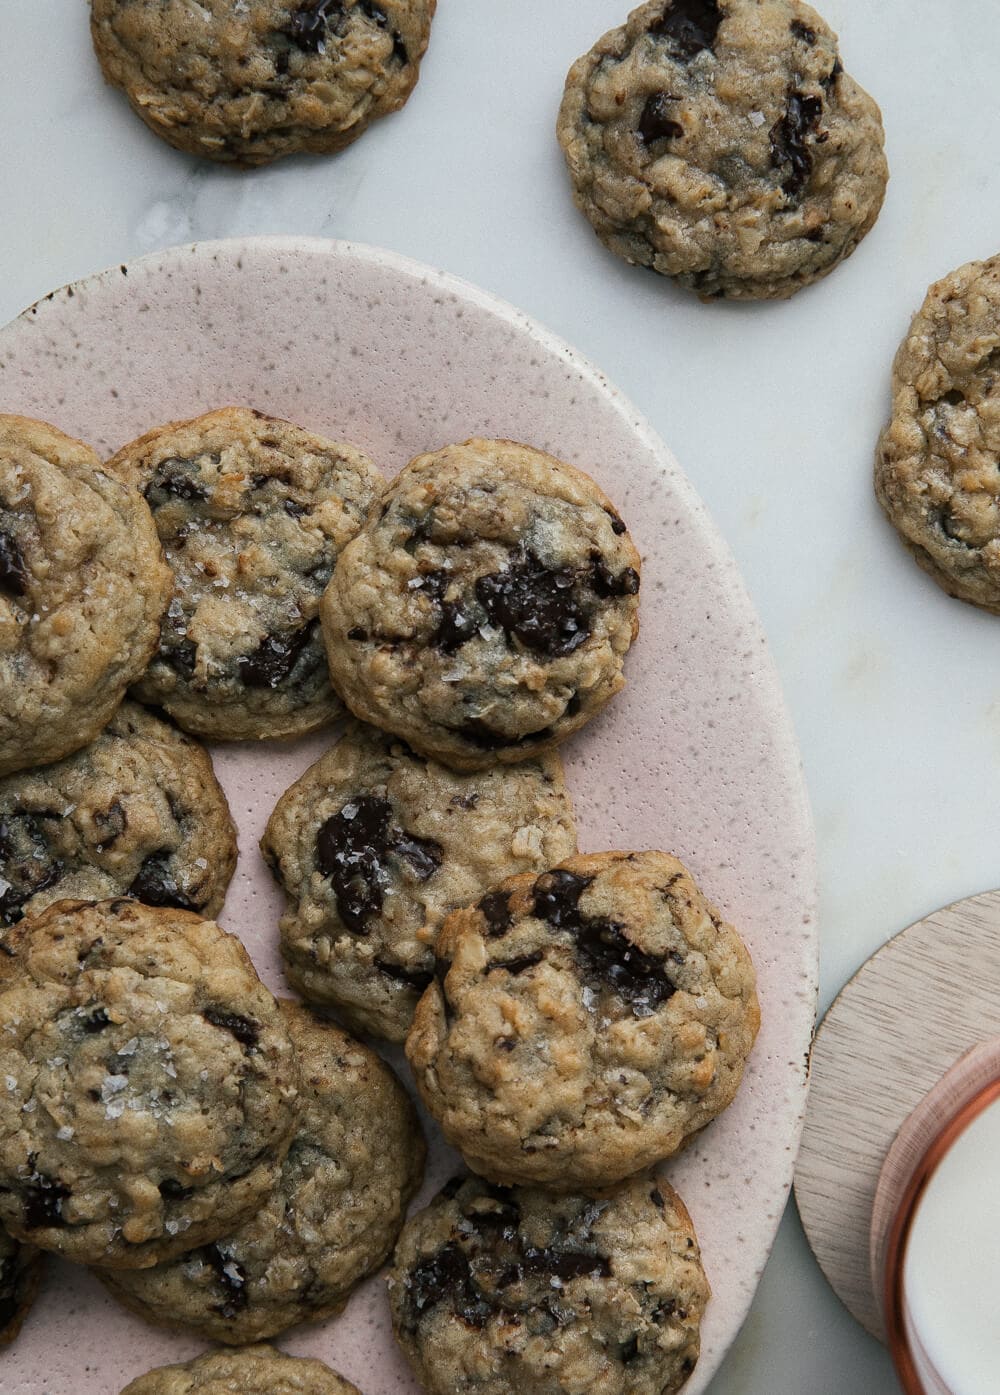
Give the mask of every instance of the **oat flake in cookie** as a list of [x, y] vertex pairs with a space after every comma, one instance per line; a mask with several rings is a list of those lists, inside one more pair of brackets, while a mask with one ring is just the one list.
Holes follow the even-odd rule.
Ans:
[[37, 1250], [16, 1240], [0, 1227], [0, 1348], [10, 1343], [16, 1338], [37, 1294], [41, 1278], [42, 1256]]
[[213, 916], [220, 911], [237, 859], [236, 833], [208, 754], [192, 739], [137, 704], [125, 700], [102, 732], [89, 746], [62, 761], [0, 779], [0, 927], [8, 926], [62, 898], [97, 900], [127, 894], [150, 905], [171, 906]]
[[671, 1154], [729, 1104], [737, 1091], [760, 1021], [753, 966], [741, 938], [717, 914], [680, 863], [663, 852], [581, 855], [540, 876], [513, 877], [474, 906], [449, 915], [437, 942], [438, 978], [419, 1003], [406, 1049], [420, 1093], [446, 1136], [476, 1171], [494, 1180], [568, 1191], [609, 1185]]
[[187, 912], [115, 900], [92, 904], [64, 900], [8, 931], [0, 955], [0, 1165], [0, 1220], [13, 1235], [81, 1263], [114, 1268], [146, 1267], [232, 1231], [273, 1190], [298, 1117], [298, 1069], [290, 1038], [273, 996], [262, 986], [239, 939]]
[[1000, 380], [1000, 257], [965, 265], [932, 286], [897, 353], [893, 367], [891, 420], [881, 434], [876, 455], [875, 488], [884, 510], [920, 566], [951, 595], [1000, 615]]
[[136, 692], [142, 700], [162, 705], [186, 730], [215, 739], [261, 739], [299, 735], [329, 722], [343, 710], [329, 686], [318, 619], [319, 601], [341, 549], [356, 533], [384, 483], [369, 460], [353, 446], [328, 442], [288, 423], [242, 408], [226, 408], [193, 420], [161, 427], [120, 450], [108, 466], [142, 491], [150, 506], [176, 583], [162, 627], [159, 648]]
[[295, 152], [333, 153], [352, 143], [374, 119], [401, 108], [416, 84], [437, 0], [214, 0], [92, 0], [92, 38], [106, 81], [123, 89], [134, 111], [154, 132], [179, 149], [214, 160], [252, 166]]
[[417, 1116], [410, 1099], [387, 1065], [373, 1052], [298, 1004], [280, 1003], [301, 1070], [303, 1110], [276, 1189], [247, 1222], [231, 1234], [153, 1269], [102, 1274], [112, 1293], [142, 1317], [162, 1325], [189, 1328], [210, 1340], [237, 1345], [268, 1338], [298, 1323], [329, 1317], [341, 1310], [354, 1288], [387, 1259], [422, 1179], [425, 1148]]
[[554, 1197], [538, 1190], [492, 1186], [478, 1179], [456, 1179], [404, 1227], [389, 1281], [394, 1331], [428, 1395], [579, 1395], [583, 1391], [611, 1395], [671, 1395], [685, 1383], [699, 1356], [699, 1324], [710, 1293], [690, 1219], [678, 1195], [666, 1184], [643, 1176], [603, 1195]]
[[576, 203], [611, 250], [633, 264], [650, 267], [707, 297], [784, 298], [826, 274], [851, 253], [877, 219], [888, 177], [878, 105], [842, 69], [834, 33], [814, 10], [794, 0], [653, 0], [634, 9], [624, 26], [608, 33], [569, 70], [557, 131], [571, 175]]
[[158, 1368], [132, 1381], [120, 1395], [362, 1395], [356, 1388], [319, 1361], [289, 1357], [270, 1346], [260, 1345], [236, 1351], [210, 1353], [186, 1364]]
[[345, 549], [322, 603], [322, 621], [334, 685], [355, 715], [402, 737], [415, 749], [464, 771], [517, 761], [553, 747], [584, 725], [623, 685], [623, 659], [638, 630], [639, 556], [615, 507], [587, 475], [531, 447], [507, 441], [476, 439], [416, 458], [396, 477], [359, 537]]
[[53, 761], [86, 745], [108, 723], [129, 684], [141, 675], [154, 649], [159, 623], [169, 597], [171, 581], [148, 509], [141, 498], [105, 471], [92, 449], [46, 424], [21, 417], [0, 415], [0, 775]]
[[417, 1001], [433, 977], [434, 955], [429, 941], [448, 911], [475, 901], [496, 883], [519, 872], [542, 870], [576, 852], [575, 823], [558, 756], [551, 754], [510, 766], [462, 775], [413, 752], [399, 739], [358, 723], [280, 799], [262, 840], [262, 850], [288, 894], [289, 907], [281, 922], [281, 946], [289, 981], [308, 999], [334, 1008], [355, 1029], [397, 1041], [405, 1039]]

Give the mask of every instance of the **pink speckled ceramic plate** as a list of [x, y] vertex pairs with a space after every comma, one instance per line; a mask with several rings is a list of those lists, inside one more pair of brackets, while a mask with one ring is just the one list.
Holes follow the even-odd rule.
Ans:
[[[694, 1215], [714, 1293], [705, 1322], [702, 1359], [685, 1395], [704, 1391], [747, 1312], [785, 1201], [799, 1137], [816, 982], [815, 873], [812, 831], [794, 738], [763, 635], [730, 556], [667, 449], [596, 369], [518, 312], [462, 282], [380, 250], [319, 240], [278, 238], [200, 244], [160, 253], [57, 291], [0, 332], [0, 409], [41, 417], [109, 452], [152, 426], [226, 404], [246, 404], [362, 446], [390, 473], [418, 452], [478, 434], [522, 439], [586, 468], [619, 506], [644, 554], [642, 633], [628, 660], [626, 690], [563, 754], [579, 813], [582, 849], [661, 847], [679, 854], [750, 943], [759, 975], [764, 1025], [743, 1089], [734, 1106], [668, 1170]], [[192, 1356], [201, 1343], [155, 1331], [120, 1311], [87, 1274], [53, 1263], [41, 1299], [14, 1348], [0, 1359], [0, 1392], [112, 1395], [149, 1367]], [[221, 921], [244, 938], [267, 982], [282, 984], [275, 938], [280, 899], [258, 855], [256, 841], [276, 798], [327, 743], [328, 737], [298, 743], [218, 747], [214, 757], [240, 829], [241, 859]], [[280, 1340], [290, 1352], [324, 1358], [371, 1395], [404, 1395], [417, 1389], [393, 1346], [381, 1282], [360, 1290], [340, 1319]], [[451, 1172], [455, 1158], [436, 1145], [427, 1193]]]

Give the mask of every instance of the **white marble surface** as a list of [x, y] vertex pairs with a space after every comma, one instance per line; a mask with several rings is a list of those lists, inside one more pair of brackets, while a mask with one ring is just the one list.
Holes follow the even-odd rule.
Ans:
[[[387, 246], [469, 278], [524, 308], [591, 357], [644, 411], [678, 456], [734, 549], [771, 639], [801, 741], [818, 829], [822, 874], [823, 1002], [887, 935], [942, 903], [1000, 883], [996, 763], [1000, 755], [999, 621], [945, 598], [908, 560], [879, 516], [870, 488], [871, 447], [886, 409], [890, 357], [929, 281], [965, 260], [997, 251], [1000, 20], [994, 0], [826, 0], [825, 13], [841, 34], [846, 65], [878, 98], [884, 110], [893, 178], [882, 219], [855, 257], [820, 285], [787, 304], [755, 307], [702, 304], [607, 255], [572, 208], [552, 127], [568, 63], [626, 11], [619, 0], [441, 0], [423, 79], [408, 107], [335, 159], [290, 162], [244, 175], [201, 165], [160, 145], [101, 82], [89, 47], [85, 0], [3, 0], [1, 33], [6, 63], [0, 103], [5, 190], [0, 212], [0, 320], [67, 280], [173, 242], [243, 233], [294, 232], [347, 237]], [[891, 1395], [897, 1388], [885, 1355], [840, 1308], [811, 1259], [794, 1215], [788, 1215], [746, 1328], [712, 1387], [713, 1395]]]

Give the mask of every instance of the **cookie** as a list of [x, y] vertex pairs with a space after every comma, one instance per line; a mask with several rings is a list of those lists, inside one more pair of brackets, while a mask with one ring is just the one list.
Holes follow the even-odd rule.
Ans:
[[15, 1236], [84, 1264], [115, 1268], [145, 1267], [227, 1234], [256, 1209], [276, 1185], [298, 1115], [298, 1070], [291, 1042], [274, 998], [260, 982], [240, 941], [191, 913], [119, 899], [95, 904], [63, 901], [12, 928], [0, 948], [0, 1073], [7, 1087], [0, 1097], [0, 1221]]
[[879, 216], [888, 178], [880, 109], [842, 68], [835, 35], [813, 8], [793, 0], [651, 0], [633, 11], [624, 25], [606, 34], [569, 72], [557, 128], [578, 205], [606, 246], [630, 263], [650, 268], [707, 297], [784, 298], [830, 272], [854, 250]]
[[996, 468], [1000, 447], [1000, 257], [965, 265], [932, 286], [895, 357], [892, 379], [892, 415], [880, 438], [876, 454], [875, 489], [882, 507], [916, 561], [948, 594], [1000, 615], [1000, 477]]
[[554, 1197], [538, 1190], [492, 1186], [480, 1180], [457, 1178], [405, 1226], [389, 1279], [394, 1332], [428, 1395], [575, 1395], [588, 1390], [607, 1395], [671, 1395], [687, 1380], [698, 1358], [700, 1321], [710, 1292], [690, 1218], [677, 1194], [662, 1181], [639, 1178], [605, 1195]]
[[546, 755], [516, 765], [462, 775], [416, 754], [397, 738], [357, 723], [284, 794], [273, 812], [262, 840], [262, 851], [288, 894], [289, 908], [281, 921], [281, 943], [288, 979], [308, 1000], [334, 1007], [353, 1029], [398, 1041], [405, 1039], [418, 999], [433, 977], [432, 938], [448, 911], [475, 901], [497, 882], [516, 873], [543, 870], [576, 852], [575, 823], [558, 756]]
[[41, 1278], [42, 1256], [33, 1247], [22, 1244], [0, 1227], [0, 1347], [7, 1345], [16, 1338], [37, 1294]]
[[451, 1142], [474, 1170], [495, 1181], [541, 1186], [561, 1191], [607, 1186], [674, 1153], [733, 1100], [760, 1023], [754, 971], [748, 952], [733, 928], [722, 921], [678, 860], [659, 852], [578, 855], [544, 875], [511, 878], [472, 907], [450, 914], [437, 940], [438, 978], [418, 1004], [406, 1049], [421, 1096]]
[[140, 676], [156, 646], [159, 623], [170, 596], [171, 581], [148, 509], [140, 497], [106, 472], [94, 450], [46, 424], [18, 416], [0, 415], [0, 775], [54, 761], [88, 744], [109, 721], [130, 683]]
[[280, 1003], [301, 1070], [303, 1110], [276, 1189], [248, 1221], [230, 1235], [149, 1270], [106, 1272], [101, 1276], [113, 1294], [142, 1317], [157, 1324], [190, 1328], [209, 1340], [238, 1345], [271, 1337], [297, 1323], [325, 1318], [339, 1312], [358, 1283], [381, 1266], [392, 1249], [423, 1174], [425, 1146], [414, 1106], [388, 1066], [373, 1052], [298, 1004]]
[[623, 685], [622, 661], [638, 630], [639, 556], [615, 507], [587, 475], [537, 450], [510, 441], [473, 440], [416, 458], [396, 477], [359, 537], [345, 549], [322, 603], [321, 614], [333, 684], [355, 715], [402, 737], [416, 750], [462, 771], [513, 762], [554, 747], [593, 717]]
[[368, 458], [352, 446], [327, 442], [297, 427], [244, 408], [228, 408], [160, 428], [123, 448], [108, 465], [145, 494], [176, 583], [162, 627], [159, 648], [136, 692], [142, 700], [161, 705], [185, 730], [214, 739], [260, 739], [295, 736], [324, 725], [343, 711], [329, 685], [318, 621], [319, 601], [341, 549], [356, 533], [384, 483]]
[[91, 35], [106, 81], [123, 90], [136, 114], [157, 134], [177, 149], [218, 161], [256, 167], [293, 152], [333, 153], [352, 143], [372, 121], [403, 106], [418, 80], [420, 63], [427, 46], [436, 0], [239, 0], [198, 0], [92, 0]]
[[290, 1357], [265, 1344], [236, 1351], [210, 1353], [186, 1364], [157, 1368], [130, 1383], [120, 1395], [360, 1395], [358, 1389], [319, 1361]]
[[237, 860], [236, 833], [208, 754], [194, 741], [134, 702], [124, 701], [102, 733], [88, 747], [52, 765], [13, 774], [0, 781], [0, 926], [9, 926], [61, 899], [99, 900], [128, 894], [150, 905], [171, 906], [213, 916], [219, 913]]

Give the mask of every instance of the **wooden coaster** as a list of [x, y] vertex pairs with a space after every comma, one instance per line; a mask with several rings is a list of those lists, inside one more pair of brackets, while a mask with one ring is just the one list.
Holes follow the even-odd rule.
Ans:
[[992, 891], [954, 903], [910, 926], [875, 953], [838, 995], [818, 1028], [811, 1054], [811, 1088], [795, 1180], [795, 1196], [809, 1242], [827, 1279], [853, 1316], [872, 1334], [884, 1341], [884, 1331], [869, 1272], [869, 1230], [876, 1183], [885, 1156], [902, 1122], [957, 1058], [979, 1042], [1000, 1034], [1000, 891]]

